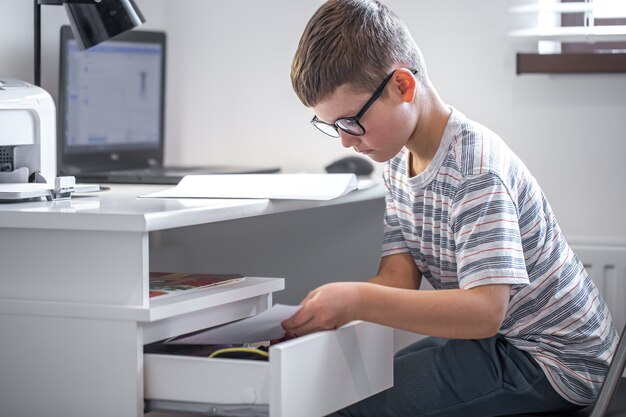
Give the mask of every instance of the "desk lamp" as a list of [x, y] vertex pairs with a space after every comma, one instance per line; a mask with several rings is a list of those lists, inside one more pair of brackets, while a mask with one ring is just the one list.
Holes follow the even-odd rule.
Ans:
[[40, 87], [41, 79], [41, 5], [64, 5], [69, 19], [73, 34], [81, 50], [86, 49], [134, 28], [145, 22], [145, 19], [133, 0], [34, 0], [34, 44], [35, 48], [34, 65], [35, 76], [34, 84]]

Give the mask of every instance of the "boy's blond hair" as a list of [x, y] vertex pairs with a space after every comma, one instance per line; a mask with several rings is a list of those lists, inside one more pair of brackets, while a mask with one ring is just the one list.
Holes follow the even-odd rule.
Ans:
[[418, 70], [416, 76], [422, 84], [428, 85], [426, 70], [421, 53], [406, 27], [393, 12], [377, 0], [327, 0], [316, 12], [309, 21], [300, 40], [291, 68], [291, 79], [294, 90], [305, 106], [312, 107], [323, 101], [341, 85], [346, 84], [358, 92], [371, 92], [379, 85], [391, 69], [402, 67]]

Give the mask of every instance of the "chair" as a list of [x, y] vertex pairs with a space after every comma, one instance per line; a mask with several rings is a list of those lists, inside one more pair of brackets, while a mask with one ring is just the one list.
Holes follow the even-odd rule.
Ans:
[[[617, 348], [598, 396], [594, 404], [568, 416], [577, 417], [618, 417], [626, 416], [626, 378], [622, 378], [626, 363], [626, 324], [620, 336]], [[551, 414], [542, 413], [538, 414], [521, 414], [508, 417], [563, 417], [567, 414]]]

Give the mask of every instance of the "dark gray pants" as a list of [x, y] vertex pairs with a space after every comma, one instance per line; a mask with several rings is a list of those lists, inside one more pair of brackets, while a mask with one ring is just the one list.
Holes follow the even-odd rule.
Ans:
[[331, 416], [368, 417], [415, 417], [419, 416], [456, 417], [485, 417], [538, 412], [571, 412], [581, 408], [563, 399], [551, 386], [540, 367], [530, 355], [517, 349], [500, 336], [487, 339], [473, 340], [462, 340], [427, 338], [407, 347], [396, 354], [394, 364], [394, 383], [393, 387], [336, 413]]

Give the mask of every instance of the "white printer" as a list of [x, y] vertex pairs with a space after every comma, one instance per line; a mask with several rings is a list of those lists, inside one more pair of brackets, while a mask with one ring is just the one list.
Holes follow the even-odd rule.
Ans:
[[25, 182], [32, 173], [39, 172], [47, 181], [52, 181], [56, 174], [56, 136], [55, 107], [52, 97], [43, 89], [19, 80], [0, 77], [0, 183], [7, 183], [1, 177], [23, 179], [24, 168], [28, 169]]
[[[74, 177], [56, 177], [56, 112], [53, 98], [41, 88], [22, 81], [0, 76], [0, 201], [31, 199], [45, 197], [49, 200], [68, 198], [73, 191], [77, 191]], [[88, 185], [79, 191], [94, 191], [99, 188]]]

